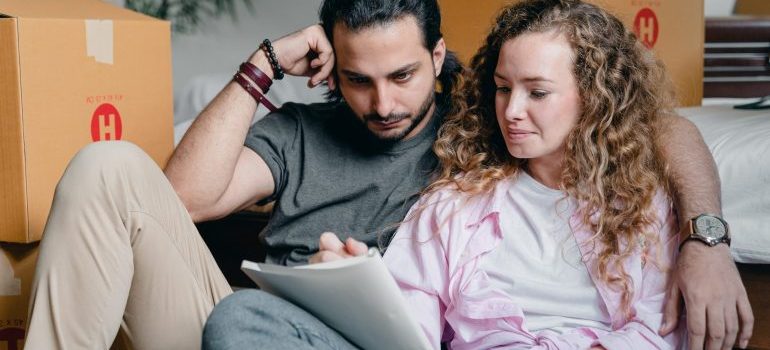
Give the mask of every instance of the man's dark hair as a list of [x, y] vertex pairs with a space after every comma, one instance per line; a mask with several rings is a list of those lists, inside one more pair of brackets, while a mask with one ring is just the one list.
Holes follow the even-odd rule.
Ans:
[[[423, 35], [423, 44], [431, 53], [442, 36], [441, 29], [441, 16], [437, 0], [324, 0], [320, 8], [319, 16], [326, 35], [333, 44], [333, 28], [337, 23], [341, 23], [351, 31], [356, 31], [394, 22], [407, 16], [414, 17]], [[437, 96], [438, 102], [444, 104], [450, 102], [451, 94], [457, 83], [463, 67], [454, 53], [448, 50], [439, 78], [443, 92]], [[338, 88], [327, 93], [327, 98], [332, 101], [339, 101], [343, 98]]]

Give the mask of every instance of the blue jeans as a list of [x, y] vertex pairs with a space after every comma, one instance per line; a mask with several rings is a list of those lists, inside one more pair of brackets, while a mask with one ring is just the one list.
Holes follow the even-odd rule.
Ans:
[[337, 332], [312, 315], [288, 301], [256, 289], [249, 289], [236, 292], [225, 298], [215, 306], [206, 323], [203, 333], [203, 349], [311, 349], [358, 349]]

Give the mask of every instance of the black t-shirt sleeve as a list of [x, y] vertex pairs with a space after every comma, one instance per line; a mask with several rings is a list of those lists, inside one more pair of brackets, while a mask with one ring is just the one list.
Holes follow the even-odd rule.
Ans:
[[296, 157], [297, 143], [299, 141], [301, 125], [299, 118], [298, 111], [290, 106], [285, 106], [275, 112], [271, 113], [251, 126], [245, 141], [245, 146], [257, 153], [265, 162], [271, 171], [275, 186], [273, 194], [259, 202], [261, 204], [275, 200], [282, 192], [286, 186], [291, 159]]

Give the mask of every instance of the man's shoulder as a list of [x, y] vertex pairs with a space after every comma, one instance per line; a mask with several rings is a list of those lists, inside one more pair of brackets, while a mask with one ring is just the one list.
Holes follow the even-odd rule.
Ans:
[[287, 102], [278, 110], [269, 114], [258, 122], [261, 132], [270, 135], [280, 135], [289, 136], [296, 140], [300, 140], [304, 143], [309, 143], [325, 149], [333, 144], [338, 145], [344, 149], [349, 148], [350, 144], [357, 141], [354, 131], [356, 127], [355, 118], [351, 117], [352, 113], [345, 104], [332, 102], [306, 104], [301, 103]]
[[260, 127], [272, 130], [299, 130], [297, 129], [308, 130], [317, 129], [330, 121], [345, 115], [345, 110], [337, 103], [328, 102], [307, 104], [303, 103], [287, 102], [282, 105], [279, 109], [269, 114], [257, 122]]

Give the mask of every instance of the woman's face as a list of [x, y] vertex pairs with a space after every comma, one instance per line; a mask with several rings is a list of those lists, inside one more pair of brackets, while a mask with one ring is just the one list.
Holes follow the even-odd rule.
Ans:
[[566, 138], [575, 125], [580, 114], [580, 96], [573, 72], [573, 50], [564, 35], [550, 31], [542, 33], [527, 33], [505, 42], [502, 47], [494, 76], [494, 80], [497, 88], [495, 100], [497, 119], [509, 153], [516, 158], [529, 159], [530, 165], [534, 162], [553, 162], [552, 166], [561, 164]]

